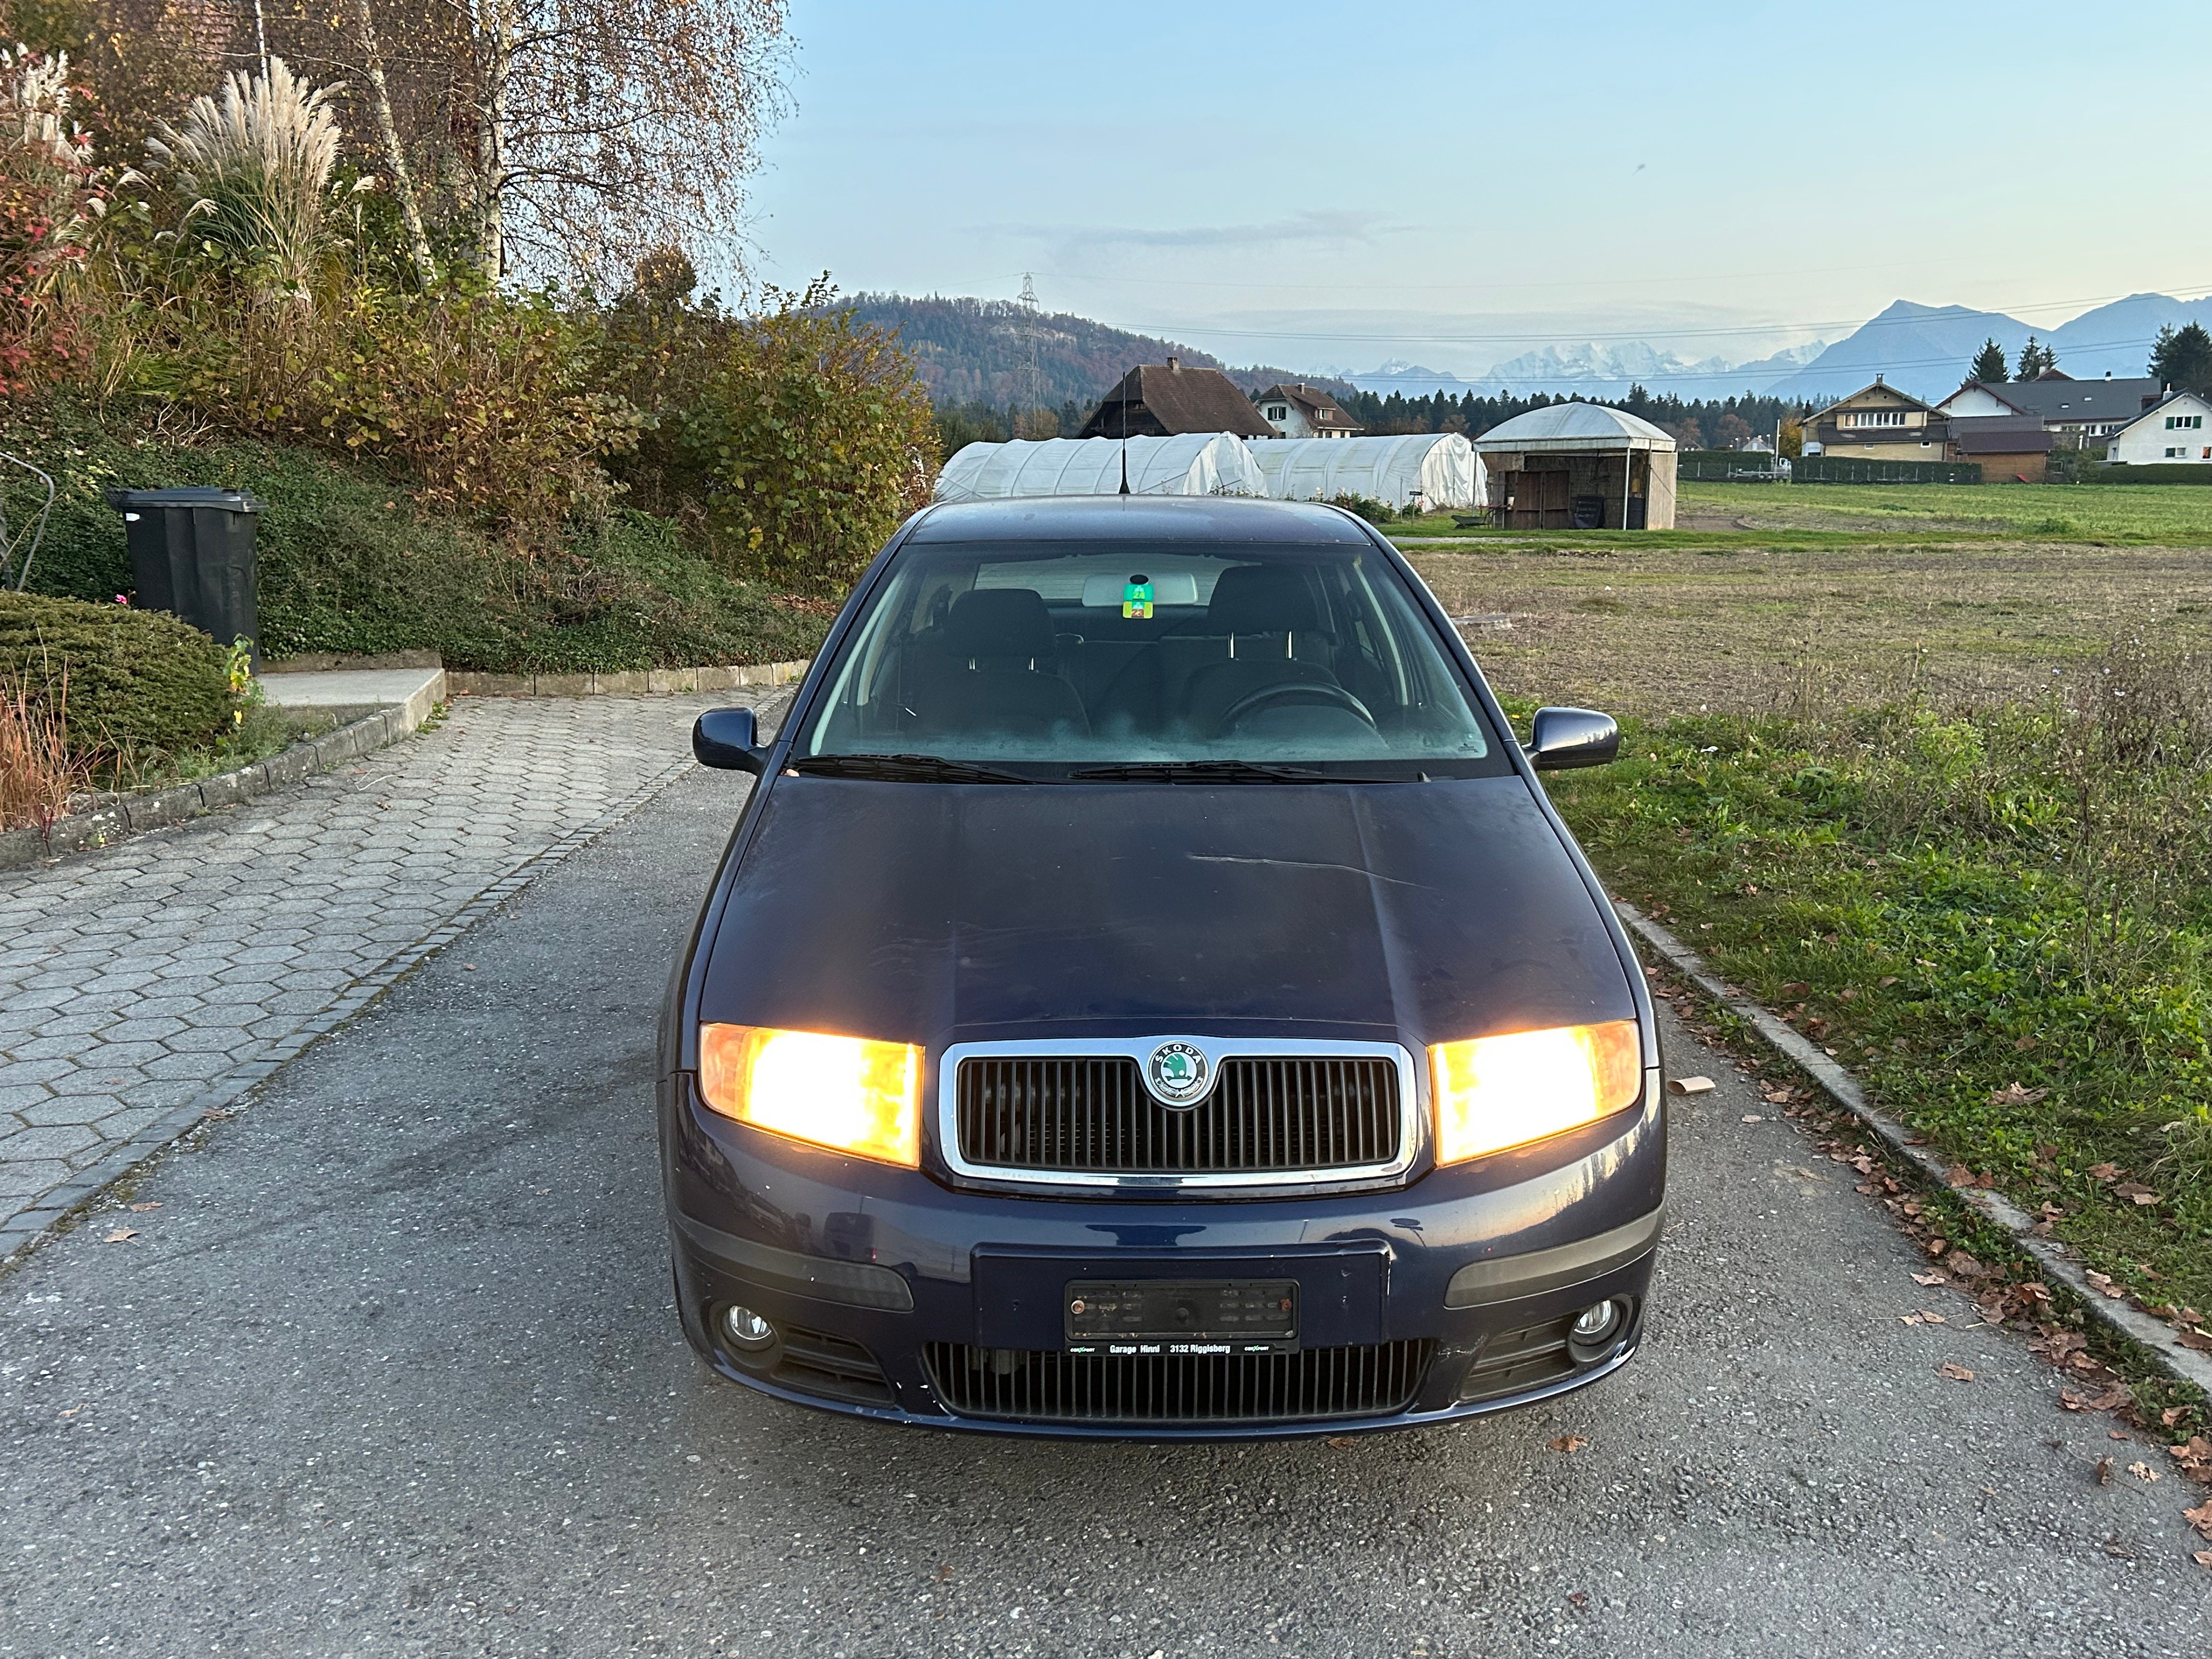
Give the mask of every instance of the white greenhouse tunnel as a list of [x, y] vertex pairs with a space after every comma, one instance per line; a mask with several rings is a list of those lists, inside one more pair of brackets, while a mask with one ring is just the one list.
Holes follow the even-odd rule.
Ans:
[[1125, 445], [1128, 488], [1133, 495], [1267, 495], [1267, 482], [1247, 446], [1234, 434], [1218, 433], [1109, 439], [1024, 441], [966, 445], [945, 465], [934, 496], [939, 501], [1117, 494], [1121, 487]]
[[1249, 446], [1253, 459], [1267, 480], [1267, 495], [1282, 500], [1329, 500], [1340, 495], [1357, 495], [1401, 508], [1419, 501], [1429, 510], [1462, 509], [1487, 505], [1486, 480], [1483, 465], [1463, 434], [1449, 433], [1327, 439], [1256, 441]]

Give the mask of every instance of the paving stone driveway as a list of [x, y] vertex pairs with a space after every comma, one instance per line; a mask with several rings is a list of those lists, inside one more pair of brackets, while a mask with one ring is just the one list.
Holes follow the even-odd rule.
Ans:
[[225, 1105], [568, 852], [628, 813], [689, 766], [688, 726], [700, 708], [782, 695], [760, 690], [684, 696], [459, 700], [445, 723], [288, 793], [40, 870], [0, 875], [0, 1257], [21, 1246], [148, 1149]]

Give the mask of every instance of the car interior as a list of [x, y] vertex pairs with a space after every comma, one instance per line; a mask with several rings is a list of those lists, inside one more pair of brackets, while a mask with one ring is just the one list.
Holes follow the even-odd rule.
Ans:
[[1455, 753], [1481, 753], [1462, 695], [1446, 680], [1432, 641], [1407, 648], [1407, 627], [1420, 627], [1401, 592], [1378, 595], [1370, 573], [1354, 558], [1161, 561], [1139, 553], [1037, 562], [951, 565], [911, 574], [902, 592], [889, 592], [848, 665], [819, 748], [935, 750], [948, 738], [991, 737], [1020, 746], [1048, 738], [1056, 754], [1097, 738], [1115, 750], [1214, 752], [1291, 744], [1334, 751], [1395, 750], [1388, 738], [1446, 735]]

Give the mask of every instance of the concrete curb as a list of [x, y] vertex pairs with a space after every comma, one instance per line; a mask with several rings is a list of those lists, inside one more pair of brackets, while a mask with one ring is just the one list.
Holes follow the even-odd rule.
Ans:
[[149, 793], [101, 795], [89, 807], [56, 822], [50, 837], [32, 828], [0, 832], [0, 872], [31, 868], [70, 854], [107, 847], [124, 838], [250, 800], [382, 748], [419, 728], [431, 712], [427, 701], [384, 708], [258, 762], [211, 778]]
[[532, 675], [507, 675], [447, 670], [448, 690], [454, 695], [529, 696], [574, 696], [599, 695], [672, 694], [788, 684], [801, 678], [811, 665], [811, 659], [755, 665], [736, 665], [600, 673]]
[[278, 1070], [374, 1003], [389, 989], [560, 861], [613, 827], [696, 763], [688, 756], [651, 776], [591, 821], [513, 866], [481, 890], [435, 927], [337, 994], [331, 1004], [281, 1039], [260, 1048], [212, 1080], [193, 1097], [115, 1146], [47, 1197], [39, 1206], [0, 1223], [0, 1273], [9, 1269], [76, 1213], [96, 1201], [104, 1190], [157, 1154], [192, 1133], [212, 1116], [235, 1106]]
[[1615, 901], [1615, 909], [1631, 929], [1706, 996], [1750, 1025], [1769, 1045], [1805, 1071], [1835, 1101], [1930, 1180], [2010, 1236], [2016, 1247], [2036, 1261], [2044, 1273], [2075, 1291], [2093, 1317], [2115, 1333], [2148, 1350], [2170, 1373], [2212, 1394], [2212, 1358], [2181, 1346], [2172, 1328], [2129, 1303], [2106, 1297], [2088, 1281], [2081, 1267], [2058, 1244], [2032, 1234], [2033, 1219], [2001, 1195], [1986, 1189], [1951, 1188], [1947, 1180], [1948, 1164], [1902, 1124], [1871, 1105], [1858, 1081], [1824, 1050], [1711, 971], [1701, 957], [1667, 929], [1626, 902]]

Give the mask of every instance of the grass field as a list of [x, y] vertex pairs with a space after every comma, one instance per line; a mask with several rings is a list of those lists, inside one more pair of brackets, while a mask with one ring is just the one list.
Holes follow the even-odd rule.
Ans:
[[[1945, 538], [1931, 531], [1799, 529], [1786, 531], [1489, 534], [1444, 541], [1407, 537], [1407, 554], [1462, 624], [1500, 690], [1649, 717], [1720, 710], [1767, 713], [1919, 696], [1948, 707], [2000, 696], [2032, 696], [2118, 637], [2149, 636], [2185, 648], [2212, 645], [2212, 531], [2201, 544], [2128, 539]], [[2161, 494], [2187, 497], [2212, 520], [2212, 491], [2169, 486]], [[2136, 503], [2130, 523], [2148, 524], [2183, 509]], [[2081, 487], [2074, 495], [2132, 496], [2154, 491]], [[1905, 495], [1996, 495], [1983, 491], [1901, 490]], [[1758, 495], [1758, 487], [1714, 485], [1698, 490]], [[1821, 489], [1822, 497], [1853, 494], [1839, 485]]]
[[[1613, 890], [1654, 908], [1737, 981], [1851, 1064], [1881, 1100], [1974, 1179], [2003, 1190], [2143, 1305], [2203, 1316], [2212, 1300], [2212, 493], [2185, 486], [1780, 490], [1698, 484], [1684, 491], [1697, 526], [1667, 535], [1484, 535], [1407, 548], [1508, 698], [1607, 708], [1627, 722], [1621, 763], [1556, 781], [1559, 803]], [[2098, 535], [2033, 529], [2053, 495], [2097, 515]]]
[[1827, 534], [1961, 540], [2087, 541], [2171, 545], [2212, 545], [2212, 488], [2177, 485], [2031, 485], [1935, 486], [1775, 485], [1688, 482], [1680, 486], [1676, 528], [1670, 532], [1525, 532], [1456, 529], [1449, 512], [1391, 524], [1393, 538], [1444, 536], [1529, 541], [1547, 544], [1596, 545], [1644, 540], [1662, 545], [1720, 545], [1782, 533], [1801, 545]]

